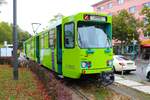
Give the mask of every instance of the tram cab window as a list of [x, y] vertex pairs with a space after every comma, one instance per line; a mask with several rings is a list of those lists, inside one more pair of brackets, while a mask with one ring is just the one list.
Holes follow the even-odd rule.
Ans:
[[74, 23], [68, 23], [70, 24], [65, 24], [64, 29], [65, 30], [64, 35], [64, 44], [65, 48], [73, 48], [75, 43], [74, 42]]
[[79, 20], [78, 25], [78, 44], [80, 48], [102, 48], [111, 47], [111, 39], [109, 35], [110, 33], [111, 35], [111, 28], [109, 28], [110, 26], [111, 25], [107, 24], [92, 22], [85, 22], [81, 21], [81, 23]]

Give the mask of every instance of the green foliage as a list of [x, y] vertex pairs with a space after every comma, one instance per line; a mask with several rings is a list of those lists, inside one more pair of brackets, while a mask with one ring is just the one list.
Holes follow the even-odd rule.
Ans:
[[12, 32], [12, 29], [9, 24], [5, 22], [1, 22], [0, 25], [0, 44], [3, 44], [4, 41], [8, 41], [8, 43], [11, 43], [12, 41], [12, 36], [10, 36]]
[[146, 22], [144, 25], [144, 33], [149, 33], [150, 35], [150, 8], [145, 6], [142, 10], [141, 13], [141, 14], [145, 16]]
[[[3, 45], [4, 41], [8, 41], [9, 44], [12, 44], [13, 42], [13, 35], [12, 24], [11, 24], [4, 22], [0, 22], [0, 45]], [[18, 48], [21, 49], [22, 48], [22, 44], [24, 40], [25, 40], [31, 36], [28, 32], [24, 31], [23, 30], [18, 27], [20, 26], [17, 27], [18, 39]]]
[[138, 40], [137, 27], [139, 23], [139, 21], [135, 19], [133, 15], [128, 13], [126, 10], [123, 10], [121, 11], [116, 15], [113, 16], [113, 24], [112, 22], [113, 26], [113, 39], [115, 39], [121, 41], [122, 45], [123, 43], [125, 44], [132, 43], [130, 42], [134, 39]]

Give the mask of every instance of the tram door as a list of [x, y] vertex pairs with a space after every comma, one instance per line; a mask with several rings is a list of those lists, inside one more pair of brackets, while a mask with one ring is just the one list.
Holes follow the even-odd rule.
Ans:
[[58, 72], [60, 74], [62, 74], [62, 28], [61, 30], [62, 26], [60, 25], [58, 26], [57, 27], [57, 58]]

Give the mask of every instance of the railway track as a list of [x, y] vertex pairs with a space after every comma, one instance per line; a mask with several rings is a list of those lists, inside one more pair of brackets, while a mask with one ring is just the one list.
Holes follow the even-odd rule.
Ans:
[[87, 97], [86, 93], [85, 95], [82, 91], [80, 91], [79, 87], [75, 86], [72, 86], [71, 88], [76, 94], [82, 98], [82, 100], [91, 100]]
[[[83, 86], [82, 81], [76, 80], [77, 81], [73, 80], [67, 80], [69, 79], [65, 80], [67, 79], [63, 80], [63, 81], [65, 85], [66, 86], [71, 89], [71, 91], [77, 95], [80, 99], [78, 100], [90, 100], [86, 93], [85, 94], [82, 90], [82, 87], [83, 89], [82, 84]], [[75, 100], [77, 100], [76, 98]], [[73, 100], [74, 100], [74, 99], [73, 98]]]
[[[106, 98], [107, 95], [108, 99], [106, 100], [112, 100], [112, 98], [121, 98], [117, 100], [137, 100], [133, 97], [131, 97], [136, 95], [130, 95], [130, 93], [127, 94], [126, 92], [121, 89], [119, 89], [117, 88], [116, 90], [116, 85], [112, 85], [105, 87], [98, 85], [97, 84], [90, 81], [85, 82], [87, 81], [82, 82], [84, 81], [79, 82], [81, 81], [77, 82], [68, 82], [67, 86], [76, 94], [82, 99], [79, 100], [93, 100], [102, 99], [100, 100], [106, 99], [103, 96], [105, 95]], [[98, 95], [99, 93], [99, 97]], [[88, 87], [90, 88], [87, 88]]]
[[[39, 65], [34, 62], [30, 62], [30, 66], [37, 66], [30, 69], [35, 70], [33, 71], [37, 72], [37, 75], [41, 75], [39, 77], [39, 79], [41, 79], [44, 85], [48, 86], [48, 87], [44, 87], [47, 89], [48, 88], [52, 85], [52, 87], [55, 87], [56, 84], [52, 84], [52, 83], [56, 83], [61, 84], [61, 87], [65, 87], [61, 90], [58, 91], [62, 91], [61, 93], [65, 93], [65, 92], [69, 94], [68, 92], [71, 92], [68, 90], [71, 90], [73, 94], [75, 94], [78, 98], [79, 99], [75, 98], [71, 100], [95, 100], [101, 98], [102, 98], [102, 99], [108, 95], [109, 94], [107, 93], [112, 94], [108, 92], [111, 92], [106, 88], [102, 88], [96, 86], [99, 86], [95, 83], [98, 83], [93, 81], [94, 80], [73, 80], [56, 78], [55, 74], [51, 72], [47, 69], [43, 67], [39, 67]], [[49, 79], [51, 79], [49, 83], [45, 83], [48, 82], [49, 80]], [[48, 78], [43, 78], [43, 77], [47, 77]], [[125, 99], [120, 99], [123, 100], [127, 100]], [[54, 82], [52, 81], [53, 79], [54, 81]], [[50, 85], [48, 84], [51, 83]], [[52, 88], [48, 89], [49, 90]], [[66, 94], [62, 94], [64, 95]], [[62, 98], [61, 96], [60, 98]], [[67, 100], [69, 100], [68, 98]], [[47, 80], [44, 80], [45, 79]], [[56, 81], [58, 82], [55, 82]], [[66, 90], [68, 91], [65, 91]]]

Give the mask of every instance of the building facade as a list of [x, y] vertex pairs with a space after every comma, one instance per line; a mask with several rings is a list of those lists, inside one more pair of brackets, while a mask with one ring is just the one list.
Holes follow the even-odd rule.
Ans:
[[[150, 7], [150, 0], [101, 0], [101, 1], [97, 3], [92, 5], [93, 8], [95, 12], [100, 13], [105, 13], [111, 15], [117, 14], [120, 11], [124, 9], [128, 11], [128, 12], [133, 14], [136, 18], [140, 20], [144, 20], [145, 24], [147, 22], [145, 17], [140, 14], [142, 9], [143, 9], [144, 6]], [[141, 49], [143, 53], [140, 54], [144, 54], [145, 57], [145, 55], [148, 56], [146, 55], [150, 56], [150, 36], [146, 35], [144, 37], [144, 33], [143, 35], [142, 31], [139, 37], [140, 42], [141, 42], [140, 44], [142, 49]]]
[[97, 3], [92, 5], [92, 6], [94, 10], [94, 11], [100, 13], [98, 12], [106, 13], [112, 15], [119, 12], [121, 10], [125, 9], [130, 13], [134, 14], [135, 17], [140, 19], [144, 19], [144, 16], [141, 16], [140, 13], [143, 7], [146, 6], [150, 7], [150, 0], [103, 0]]

